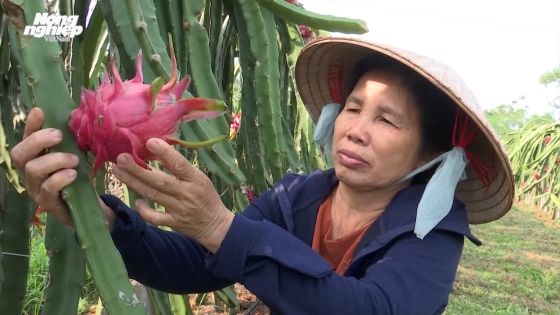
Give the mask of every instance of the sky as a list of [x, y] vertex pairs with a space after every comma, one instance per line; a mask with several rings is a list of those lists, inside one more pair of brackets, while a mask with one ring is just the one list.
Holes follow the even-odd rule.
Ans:
[[331, 35], [358, 37], [414, 51], [441, 61], [455, 69], [473, 92], [483, 109], [487, 109], [516, 100], [522, 96], [526, 98], [519, 103], [528, 106], [529, 113], [542, 113], [551, 109], [549, 105], [560, 93], [560, 88], [553, 84], [546, 87], [538, 82], [542, 74], [560, 65], [560, 0], [472, 0], [466, 1], [422, 0], [347, 0], [299, 0], [307, 10], [318, 13], [360, 19], [367, 23], [369, 32], [363, 35], [354, 35], [331, 33]]

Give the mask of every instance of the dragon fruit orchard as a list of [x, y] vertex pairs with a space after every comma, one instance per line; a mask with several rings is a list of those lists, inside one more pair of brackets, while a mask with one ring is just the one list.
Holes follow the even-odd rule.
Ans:
[[146, 161], [156, 159], [145, 146], [147, 140], [151, 138], [159, 138], [170, 144], [193, 148], [210, 145], [227, 137], [226, 135], [202, 142], [189, 142], [176, 138], [175, 135], [180, 124], [187, 121], [204, 118], [213, 118], [223, 114], [228, 108], [222, 100], [202, 98], [180, 98], [190, 83], [190, 77], [186, 76], [177, 83], [177, 65], [173, 49], [170, 49], [173, 69], [170, 81], [164, 84], [161, 76], [149, 84], [144, 84], [142, 70], [142, 50], [139, 51], [136, 61], [136, 73], [133, 79], [122, 82], [113, 58], [110, 62], [110, 69], [113, 79], [111, 84], [106, 68], [104, 72], [104, 80], [97, 90], [93, 91], [83, 88], [79, 107], [73, 110], [69, 118], [70, 129], [81, 150], [90, 152], [96, 157], [93, 167], [93, 175], [107, 161], [115, 163], [118, 156], [122, 153], [130, 153], [138, 165], [148, 169]]

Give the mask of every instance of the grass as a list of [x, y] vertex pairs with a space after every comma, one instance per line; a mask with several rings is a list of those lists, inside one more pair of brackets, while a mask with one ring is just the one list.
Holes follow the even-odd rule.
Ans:
[[531, 209], [517, 204], [506, 216], [496, 222], [472, 227], [472, 232], [484, 243], [479, 248], [468, 241], [465, 247], [446, 315], [489, 314], [552, 314], [556, 315], [560, 313], [560, 230], [555, 229], [539, 220]]
[[[47, 278], [48, 270], [48, 258], [46, 254], [46, 250], [44, 244], [44, 238], [37, 229], [32, 228], [30, 267], [30, 271], [28, 275], [27, 290], [27, 294], [24, 301], [23, 314], [30, 315], [40, 314], [44, 294], [43, 294]], [[90, 272], [88, 270], [85, 282], [82, 287], [82, 296], [79, 302], [79, 309], [76, 315], [84, 315], [89, 313], [89, 307], [97, 302], [99, 296], [97, 292]], [[46, 220], [43, 216], [41, 220]]]
[[[505, 217], [496, 222], [472, 227], [473, 233], [484, 243], [480, 248], [469, 242], [466, 243], [453, 291], [445, 315], [496, 314], [537, 314], [556, 315], [560, 313], [560, 229], [554, 229], [549, 223], [537, 218], [539, 213], [521, 205], [516, 205]], [[31, 270], [28, 285], [28, 294], [25, 304], [26, 314], [32, 315], [39, 314], [38, 309], [41, 303], [48, 263], [42, 239], [36, 234], [32, 242]], [[89, 306], [96, 303], [98, 296], [89, 273], [83, 290], [80, 315], [86, 314]]]

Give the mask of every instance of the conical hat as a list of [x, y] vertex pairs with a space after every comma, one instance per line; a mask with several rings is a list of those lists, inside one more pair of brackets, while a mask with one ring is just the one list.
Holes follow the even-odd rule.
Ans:
[[[458, 183], [455, 194], [458, 199], [465, 203], [470, 224], [485, 223], [499, 219], [510, 210], [513, 202], [514, 190], [513, 172], [506, 152], [499, 138], [487, 119], [472, 92], [458, 74], [450, 67], [438, 61], [410, 51], [381, 44], [354, 38], [319, 37], [307, 43], [298, 57], [295, 69], [295, 78], [299, 94], [312, 119], [316, 124], [324, 106], [335, 101], [331, 96], [328, 77], [330, 66], [334, 64], [342, 65], [342, 80], [347, 79], [355, 64], [365, 57], [376, 52], [399, 61], [417, 72], [449, 96], [472, 120], [474, 128], [479, 128], [479, 138], [468, 145], [464, 150], [468, 152], [469, 162], [466, 168], [466, 179]], [[474, 168], [475, 164], [480, 166], [481, 162], [493, 171], [480, 174], [480, 167]]]

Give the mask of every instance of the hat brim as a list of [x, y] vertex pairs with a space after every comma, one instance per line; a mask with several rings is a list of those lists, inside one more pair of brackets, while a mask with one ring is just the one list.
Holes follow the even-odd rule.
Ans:
[[313, 121], [317, 122], [324, 105], [335, 102], [331, 96], [328, 81], [328, 69], [332, 61], [343, 65], [343, 78], [347, 78], [357, 62], [375, 52], [394, 59], [406, 65], [421, 75], [449, 96], [473, 121], [480, 130], [482, 137], [468, 145], [469, 152], [496, 170], [495, 177], [487, 188], [480, 179], [470, 162], [466, 168], [467, 179], [459, 182], [456, 191], [456, 197], [465, 203], [470, 224], [486, 223], [499, 219], [511, 209], [515, 190], [511, 165], [504, 147], [499, 138], [487, 119], [473, 94], [454, 69], [438, 61], [410, 51], [364, 40], [353, 38], [319, 37], [307, 43], [298, 57], [295, 68], [295, 79], [298, 92]]

